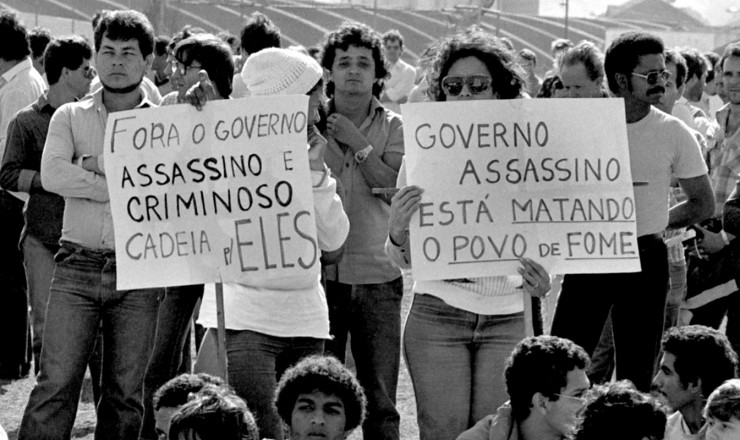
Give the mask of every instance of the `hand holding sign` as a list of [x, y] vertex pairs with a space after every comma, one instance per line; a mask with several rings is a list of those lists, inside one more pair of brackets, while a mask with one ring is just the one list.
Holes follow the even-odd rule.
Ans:
[[327, 145], [327, 141], [319, 132], [315, 125], [310, 125], [308, 128], [309, 157], [309, 166], [312, 171], [325, 171], [324, 155]]
[[391, 204], [391, 211], [389, 219], [389, 233], [393, 241], [398, 244], [403, 244], [406, 239], [406, 235], [409, 227], [411, 216], [418, 211], [420, 204], [423, 190], [417, 186], [411, 185], [402, 188], [393, 196]]
[[538, 263], [528, 258], [521, 258], [520, 260], [522, 267], [518, 268], [518, 272], [522, 277], [524, 290], [534, 297], [541, 297], [546, 295], [551, 289], [551, 283], [549, 273]]

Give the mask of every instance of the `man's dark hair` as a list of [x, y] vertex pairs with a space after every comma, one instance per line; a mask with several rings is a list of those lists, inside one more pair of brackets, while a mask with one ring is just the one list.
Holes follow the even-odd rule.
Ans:
[[112, 11], [108, 10], [99, 10], [94, 13], [94, 14], [91, 19], [91, 23], [93, 31], [94, 32], [98, 25], [103, 15], [107, 14], [108, 13]]
[[[375, 66], [375, 79], [384, 79], [388, 77], [389, 73], [387, 69], [385, 59], [381, 49], [382, 45], [379, 34], [368, 26], [357, 22], [344, 22], [339, 28], [328, 35], [323, 47], [322, 52], [321, 66], [331, 72], [336, 55], [336, 51], [339, 49], [346, 51], [352, 46], [370, 49]], [[376, 82], [373, 86], [373, 95], [379, 97], [383, 87], [382, 82]], [[334, 90], [334, 85], [333, 81], [329, 81], [326, 88], [326, 95], [332, 98]]]
[[630, 31], [619, 35], [610, 45], [606, 52], [604, 65], [610, 90], [615, 94], [619, 92], [619, 86], [615, 76], [618, 73], [630, 76], [640, 61], [641, 56], [653, 54], [663, 54], [664, 50], [664, 46], [661, 39], [645, 32], [640, 32]]
[[724, 71], [724, 64], [727, 59], [731, 57], [740, 57], [740, 42], [736, 42], [727, 46], [724, 51], [720, 64], [720, 70]]
[[677, 50], [673, 49], [666, 48], [664, 52], [665, 60], [665, 64], [672, 63], [676, 65], [677, 78], [676, 76], [675, 80], [677, 88], [680, 88], [685, 82], [687, 78], [687, 67], [685, 59], [683, 57]]
[[566, 65], [570, 66], [578, 64], [583, 64], [589, 79], [592, 81], [599, 79], [603, 80], [604, 74], [604, 55], [596, 45], [589, 41], [582, 41], [577, 45], [568, 49], [562, 54], [558, 65], [561, 70]]
[[172, 36], [169, 44], [168, 49], [174, 51], [174, 49], [180, 41], [192, 37], [192, 36], [205, 33], [205, 30], [199, 27], [193, 27], [189, 25], [185, 25], [182, 29]]
[[31, 52], [27, 38], [27, 33], [25, 28], [16, 14], [8, 11], [2, 11], [0, 14], [0, 43], [0, 58], [6, 61], [21, 61], [30, 55]]
[[260, 440], [259, 433], [254, 417], [249, 410], [246, 403], [229, 389], [212, 385], [206, 385], [173, 414], [168, 437], [173, 440], [186, 439], [215, 440]]
[[44, 52], [47, 46], [52, 39], [52, 35], [49, 29], [44, 28], [40, 27], [36, 27], [29, 32], [28, 33], [28, 40], [31, 51], [33, 58], [38, 58], [44, 56]]
[[174, 54], [175, 59], [187, 66], [197, 61], [208, 74], [210, 79], [218, 90], [221, 96], [225, 98], [231, 95], [234, 70], [234, 65], [233, 56], [230, 48], [224, 41], [210, 34], [200, 34], [183, 40], [175, 47]]
[[220, 378], [203, 373], [197, 374], [182, 374], [170, 380], [160, 387], [155, 393], [153, 397], [153, 406], [156, 412], [163, 407], [172, 408], [176, 408], [185, 404], [192, 393], [197, 393], [207, 385], [213, 385], [221, 387], [225, 386], [224, 381]]
[[693, 48], [681, 48], [679, 52], [686, 62], [687, 68], [687, 81], [688, 81], [695, 77], [700, 78], [707, 71], [708, 67], [707, 61], [699, 51]]
[[399, 42], [401, 48], [405, 47], [404, 46], [404, 39], [401, 33], [397, 29], [392, 29], [383, 34], [381, 38], [383, 45], [390, 41], [395, 41]]
[[46, 48], [44, 55], [44, 68], [49, 85], [54, 85], [59, 81], [63, 68], [67, 68], [73, 70], [79, 69], [84, 60], [88, 60], [92, 58], [92, 48], [89, 42], [83, 37], [75, 35], [52, 39]]
[[718, 71], [722, 69], [719, 64], [721, 59], [720, 55], [712, 51], [702, 52], [702, 56], [707, 60], [709, 68], [706, 81], [709, 82], [713, 81]]
[[259, 12], [254, 12], [242, 29], [240, 34], [242, 50], [248, 55], [255, 53], [263, 49], [273, 47], [281, 47], [281, 36], [280, 29], [265, 15]]
[[310, 356], [305, 358], [284, 373], [276, 389], [274, 404], [280, 417], [286, 424], [290, 425], [294, 406], [300, 394], [310, 394], [316, 391], [337, 397], [343, 402], [346, 419], [344, 430], [349, 431], [360, 425], [364, 420], [367, 403], [363, 389], [351, 371], [335, 358], [328, 356]]
[[171, 37], [164, 35], [160, 35], [155, 38], [154, 51], [155, 56], [165, 56], [167, 53], [168, 47], [171, 41]]
[[589, 395], [587, 403], [582, 412], [575, 440], [640, 440], [647, 438], [654, 440], [662, 440], [665, 433], [667, 417], [665, 408], [658, 400], [646, 394], [637, 391], [632, 383], [628, 381], [622, 381], [607, 385], [596, 386]]
[[708, 397], [711, 392], [726, 380], [736, 377], [738, 357], [729, 342], [726, 336], [717, 330], [702, 325], [692, 325], [671, 328], [665, 333], [662, 342], [662, 350], [675, 356], [674, 368], [683, 387], [687, 387], [689, 383], [696, 383], [700, 378], [703, 396]]
[[137, 40], [141, 54], [145, 58], [152, 54], [154, 46], [154, 32], [151, 24], [145, 15], [140, 12], [133, 10], [120, 10], [116, 11], [109, 11], [103, 15], [94, 32], [95, 51], [99, 52], [103, 37], [107, 38], [114, 41], [120, 41]]
[[546, 77], [543, 81], [539, 91], [536, 96], [538, 98], [552, 98], [557, 90], [563, 90], [564, 86], [559, 76], [557, 75], [553, 75]]
[[492, 79], [491, 88], [499, 99], [513, 99], [519, 97], [524, 86], [523, 71], [514, 58], [513, 53], [502, 46], [498, 39], [491, 34], [473, 26], [462, 32], [441, 40], [436, 47], [436, 58], [427, 78], [429, 83], [428, 96], [435, 101], [445, 101], [447, 97], [441, 85], [442, 81], [447, 75], [453, 64], [458, 60], [469, 57], [474, 57], [484, 63]]
[[569, 340], [553, 336], [527, 337], [517, 345], [507, 360], [504, 374], [514, 419], [520, 422], [528, 417], [533, 396], [538, 392], [552, 401], [559, 399], [558, 395], [567, 385], [567, 374], [574, 369], [586, 369], [589, 363], [589, 358], [584, 349]]

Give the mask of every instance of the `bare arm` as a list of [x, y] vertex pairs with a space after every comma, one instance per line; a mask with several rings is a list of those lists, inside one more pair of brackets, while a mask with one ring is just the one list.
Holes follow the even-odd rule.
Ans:
[[669, 216], [668, 229], [674, 229], [688, 226], [695, 223], [698, 223], [712, 216], [714, 212], [715, 204], [713, 192], [708, 175], [705, 174], [697, 177], [677, 180], [679, 184], [687, 197], [687, 200], [672, 207], [669, 212]]

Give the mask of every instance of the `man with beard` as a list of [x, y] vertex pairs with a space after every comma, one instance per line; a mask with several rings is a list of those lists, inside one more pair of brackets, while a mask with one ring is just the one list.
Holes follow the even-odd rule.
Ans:
[[62, 235], [46, 315], [44, 345], [37, 384], [31, 394], [20, 427], [18, 439], [65, 439], [71, 436], [86, 365], [95, 345], [98, 329], [102, 327], [102, 393], [97, 408], [96, 439], [130, 439], [139, 437], [143, 409], [142, 398], [144, 376], [154, 339], [159, 301], [164, 289], [116, 290], [116, 263], [113, 225], [108, 189], [103, 166], [103, 151], [106, 120], [109, 113], [151, 106], [139, 86], [151, 61], [154, 41], [152, 26], [143, 14], [130, 10], [104, 14], [95, 31], [96, 63], [103, 86], [88, 99], [62, 105], [52, 118], [41, 162], [41, 179], [44, 188], [65, 198]]
[[[611, 311], [616, 353], [618, 379], [629, 379], [642, 391], [648, 390], [663, 328], [669, 274], [666, 247], [661, 233], [667, 228], [673, 229], [687, 226], [707, 218], [713, 213], [714, 203], [706, 168], [696, 139], [683, 123], [655, 108], [665, 93], [665, 82], [671, 75], [665, 70], [664, 47], [660, 39], [644, 32], [628, 32], [617, 37], [606, 52], [605, 69], [610, 89], [616, 96], [624, 99], [628, 143], [633, 181], [641, 183], [634, 187], [637, 240], [642, 271], [634, 273], [584, 274], [566, 275], [556, 309], [551, 334], [574, 340], [589, 353], [593, 353], [605, 322]], [[677, 179], [688, 200], [669, 208], [667, 195], [673, 178]]]
[[665, 440], [703, 440], [706, 428], [703, 414], [707, 396], [726, 380], [736, 377], [738, 358], [725, 336], [718, 331], [707, 327], [693, 326], [673, 327], [666, 332], [662, 342], [663, 355], [660, 364], [660, 369], [653, 380], [653, 386], [656, 391], [666, 402], [674, 412], [668, 419]]

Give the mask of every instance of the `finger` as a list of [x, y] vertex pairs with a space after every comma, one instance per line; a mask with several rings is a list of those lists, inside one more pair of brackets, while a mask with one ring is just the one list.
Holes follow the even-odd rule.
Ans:
[[549, 278], [549, 273], [540, 264], [529, 258], [521, 258], [520, 260], [522, 264], [537, 275], [543, 278]]

